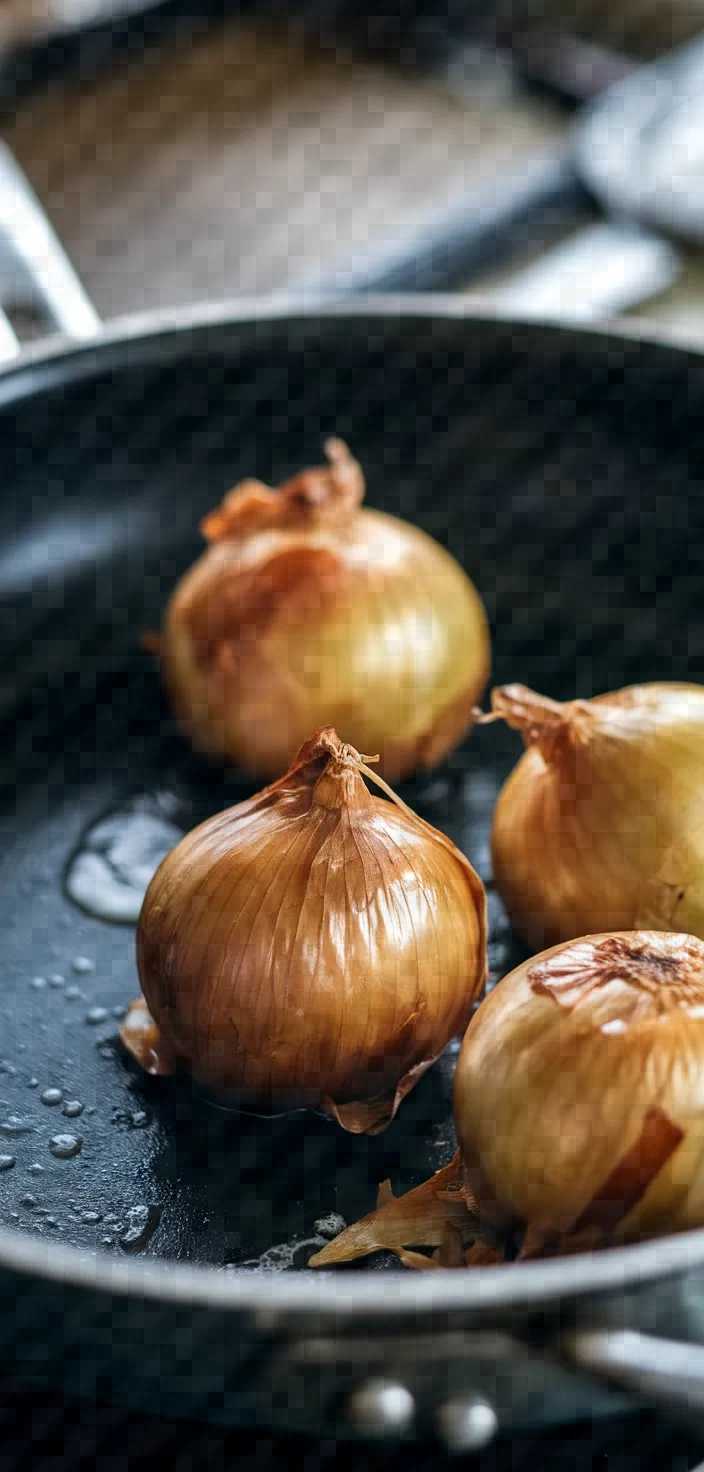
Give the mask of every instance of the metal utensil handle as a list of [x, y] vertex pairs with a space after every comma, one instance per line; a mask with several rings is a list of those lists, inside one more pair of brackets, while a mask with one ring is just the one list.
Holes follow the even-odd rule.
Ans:
[[[0, 282], [4, 299], [12, 304], [30, 302], [51, 328], [74, 340], [89, 340], [101, 330], [102, 323], [35, 194], [8, 148], [0, 143]], [[0, 361], [10, 361], [21, 351], [21, 344], [5, 312], [0, 310]]]
[[591, 1330], [576, 1332], [561, 1339], [561, 1351], [579, 1368], [606, 1380], [611, 1385], [633, 1392], [645, 1400], [701, 1420], [704, 1409], [704, 1345], [669, 1340], [636, 1331], [620, 1330]]

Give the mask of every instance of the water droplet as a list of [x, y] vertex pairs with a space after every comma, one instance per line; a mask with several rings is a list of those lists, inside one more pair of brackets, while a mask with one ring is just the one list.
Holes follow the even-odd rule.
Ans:
[[71, 1159], [80, 1152], [82, 1145], [82, 1137], [63, 1133], [50, 1138], [49, 1149], [53, 1156], [59, 1159]]
[[102, 1216], [100, 1212], [88, 1210], [82, 1213], [80, 1219], [83, 1223], [91, 1225], [99, 1223], [102, 1219]]
[[79, 956], [72, 960], [72, 968], [75, 973], [81, 975], [88, 975], [96, 970], [95, 964], [90, 958]]
[[332, 1212], [327, 1215], [318, 1219], [314, 1222], [313, 1231], [318, 1235], [330, 1240], [339, 1235], [346, 1227], [346, 1222], [344, 1217], [337, 1213]]
[[112, 1016], [119, 1020], [123, 1019], [126, 1016], [129, 1009], [127, 1005], [119, 1004], [111, 1009]]
[[8, 1171], [13, 1168], [16, 1163], [16, 1159], [14, 1156], [6, 1154], [0, 1154], [0, 1172]]
[[600, 1030], [602, 1034], [609, 1035], [617, 1035], [624, 1034], [627, 1030], [627, 1024], [625, 1020], [618, 1018], [614, 1018], [601, 1025]]
[[66, 999], [73, 1000], [83, 996], [83, 994], [78, 986], [74, 984], [71, 984], [66, 987], [65, 993]]
[[40, 1095], [40, 1100], [43, 1104], [51, 1107], [56, 1106], [62, 1102], [63, 1094], [61, 1090], [53, 1087], [49, 1087], [42, 1091]]
[[136, 1252], [147, 1246], [158, 1226], [161, 1218], [161, 1206], [151, 1206], [139, 1205], [129, 1210], [127, 1214], [128, 1222], [127, 1228], [119, 1238], [120, 1245], [125, 1252]]
[[0, 1122], [0, 1133], [13, 1137], [36, 1132], [36, 1127], [31, 1121], [15, 1116], [11, 1116], [7, 1119]]
[[72, 1118], [77, 1117], [83, 1112], [84, 1106], [80, 1100], [76, 1099], [65, 1100], [62, 1109], [62, 1114], [67, 1117]]
[[56, 1219], [52, 1216], [46, 1216], [46, 1224], [50, 1227], [54, 1228], [58, 1227], [58, 1223]]
[[65, 979], [63, 975], [57, 973], [49, 975], [48, 979], [49, 985], [55, 988], [59, 988], [64, 986]]
[[161, 862], [183, 835], [183, 831], [164, 816], [165, 803], [158, 798], [145, 795], [132, 801], [126, 810], [101, 820], [85, 836], [83, 847], [71, 863], [66, 878], [66, 887], [70, 898], [81, 908], [99, 919], [115, 922], [136, 923], [149, 882]]
[[[0, 1059], [0, 1073], [9, 1075], [10, 1076], [16, 1076], [17, 1070], [13, 1064], [4, 1059]], [[20, 1051], [22, 1051], [22, 1045], [18, 1045]]]
[[42, 990], [46, 988], [46, 978], [37, 975], [36, 977], [32, 978], [30, 984], [35, 990]]
[[139, 1129], [144, 1128], [150, 1124], [150, 1117], [147, 1111], [143, 1110], [137, 1110], [131, 1112], [128, 1117], [129, 1125], [131, 1129]]
[[103, 1007], [97, 1006], [90, 1009], [86, 1016], [85, 1021], [91, 1025], [97, 1025], [106, 1021], [109, 1015], [107, 1009]]
[[30, 1089], [34, 1089], [38, 1087], [39, 1082], [38, 1078], [33, 1076], [28, 1082], [28, 1086]]
[[101, 1245], [109, 1246], [113, 1245], [114, 1239], [110, 1236], [106, 1236], [101, 1239]]
[[21, 1197], [20, 1201], [20, 1205], [27, 1207], [32, 1207], [36, 1206], [36, 1198], [28, 1193]]
[[109, 1061], [115, 1058], [115, 1049], [108, 1045], [99, 1044], [99, 1052], [101, 1057]]
[[28, 1172], [34, 1174], [44, 1173], [44, 1168], [40, 1163], [35, 1162], [30, 1164], [28, 1168]]
[[19, 1213], [15, 1212], [11, 1212], [10, 1215], [10, 1220], [16, 1221], [20, 1220]]

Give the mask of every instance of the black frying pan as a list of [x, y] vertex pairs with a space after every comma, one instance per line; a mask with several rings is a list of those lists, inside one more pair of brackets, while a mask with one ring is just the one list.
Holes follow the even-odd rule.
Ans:
[[[65, 263], [43, 290], [55, 318], [87, 341], [28, 350], [0, 373], [0, 913], [3, 933], [0, 986], [0, 1360], [73, 1390], [177, 1413], [346, 1432], [436, 1433], [454, 1447], [477, 1446], [496, 1429], [611, 1410], [623, 1402], [572, 1365], [689, 1408], [704, 1397], [704, 1349], [664, 1344], [643, 1329], [703, 1339], [695, 1269], [704, 1263], [704, 1232], [553, 1263], [414, 1277], [384, 1255], [333, 1274], [305, 1268], [336, 1213], [349, 1221], [371, 1208], [381, 1178], [407, 1190], [452, 1156], [452, 1047], [409, 1097], [389, 1131], [373, 1140], [349, 1136], [311, 1112], [264, 1118], [225, 1110], [186, 1081], [149, 1081], [136, 1072], [117, 1041], [120, 1012], [137, 991], [131, 925], [89, 914], [66, 890], [79, 853], [115, 891], [129, 870], [156, 862], [158, 844], [247, 793], [239, 773], [204, 765], [176, 731], [139, 633], [157, 623], [169, 590], [199, 551], [198, 520], [237, 478], [253, 474], [275, 483], [318, 456], [326, 434], [343, 434], [366, 468], [369, 503], [411, 519], [448, 545], [479, 585], [493, 622], [496, 681], [522, 679], [556, 697], [580, 696], [641, 679], [699, 677], [702, 645], [701, 566], [704, 363], [697, 353], [610, 332], [552, 328], [472, 314], [449, 298], [379, 300], [312, 312], [251, 304], [99, 328]], [[405, 799], [459, 843], [488, 880], [487, 840], [494, 796], [517, 754], [516, 738], [488, 727], [433, 775], [403, 788]], [[490, 962], [494, 981], [521, 956], [493, 893]], [[135, 838], [139, 849], [115, 848], [115, 832]]]

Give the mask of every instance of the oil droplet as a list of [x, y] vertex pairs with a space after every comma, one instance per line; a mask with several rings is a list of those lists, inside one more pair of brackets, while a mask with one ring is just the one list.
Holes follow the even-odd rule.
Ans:
[[0, 1154], [0, 1172], [8, 1171], [13, 1168], [16, 1163], [16, 1159], [14, 1156], [7, 1154]]
[[90, 1009], [86, 1016], [85, 1021], [90, 1025], [97, 1025], [106, 1021], [109, 1015], [107, 1009], [103, 1007], [97, 1006]]
[[61, 1133], [51, 1138], [49, 1142], [49, 1149], [53, 1156], [59, 1159], [71, 1159], [80, 1152], [82, 1145], [82, 1137], [74, 1135]]
[[72, 1118], [77, 1117], [83, 1112], [84, 1106], [80, 1100], [76, 1099], [65, 1100], [62, 1109], [62, 1114], [67, 1117]]
[[0, 1123], [0, 1133], [9, 1136], [19, 1136], [30, 1133], [36, 1132], [36, 1127], [31, 1121], [15, 1116], [11, 1116]]
[[80, 1219], [84, 1223], [90, 1225], [97, 1224], [102, 1220], [102, 1216], [100, 1212], [88, 1210], [82, 1213]]
[[72, 968], [75, 973], [79, 975], [86, 975], [95, 971], [95, 964], [90, 958], [79, 956], [73, 959], [72, 964]]
[[344, 1217], [337, 1213], [332, 1212], [327, 1215], [318, 1219], [314, 1222], [313, 1229], [314, 1233], [329, 1240], [333, 1239], [341, 1233], [346, 1227], [346, 1222]]
[[136, 923], [149, 882], [159, 865], [183, 835], [183, 830], [170, 821], [175, 806], [167, 795], [152, 797], [146, 795], [136, 799], [123, 810], [97, 823], [85, 836], [83, 848], [71, 862], [66, 878], [68, 896], [82, 909], [96, 918], [114, 922]]
[[43, 1104], [51, 1107], [56, 1106], [62, 1102], [63, 1094], [61, 1090], [57, 1088], [51, 1087], [42, 1091], [40, 1095], [40, 1100]]
[[118, 1239], [122, 1250], [129, 1253], [140, 1251], [147, 1246], [158, 1226], [160, 1221], [162, 1208], [158, 1206], [139, 1205], [130, 1209], [127, 1214], [128, 1224], [126, 1229]]

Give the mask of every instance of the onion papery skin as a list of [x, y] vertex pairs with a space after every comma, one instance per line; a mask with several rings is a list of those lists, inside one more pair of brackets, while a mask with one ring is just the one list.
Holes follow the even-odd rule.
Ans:
[[493, 876], [515, 930], [535, 949], [586, 934], [644, 927], [704, 935], [704, 688], [695, 684], [653, 683], [559, 705], [518, 685], [492, 691], [493, 710], [522, 732], [527, 749], [501, 791], [492, 823]]
[[510, 1223], [530, 1230], [531, 1240], [569, 1244], [570, 1238], [591, 1247], [704, 1224], [704, 944], [690, 936], [644, 931], [586, 937], [550, 949], [518, 967], [495, 988], [471, 1020], [458, 1060], [454, 1096], [455, 1121], [467, 1184], [482, 1221], [504, 1230]]
[[376, 1133], [388, 1125], [401, 1099], [456, 1034], [463, 1032], [486, 973], [486, 923], [484, 887], [467, 860], [446, 837], [403, 807], [371, 794], [362, 778], [358, 755], [325, 728], [302, 751], [288, 774], [254, 798], [208, 820], [183, 839], [161, 864], [146, 894], [138, 928], [136, 957], [143, 994], [166, 1051], [205, 1086], [246, 1106], [322, 1108], [350, 1131]]
[[360, 508], [365, 488], [360, 468], [340, 441], [328, 441], [329, 467], [304, 471], [276, 491], [252, 481], [241, 483], [202, 525], [211, 546], [177, 585], [166, 611], [160, 647], [162, 676], [177, 718], [196, 747], [215, 758], [226, 759], [260, 777], [278, 777], [313, 730], [329, 723], [356, 749], [380, 754], [381, 771], [390, 781], [438, 762], [465, 734], [489, 676], [490, 642], [484, 609], [476, 589], [451, 555], [419, 529], [383, 513]]

